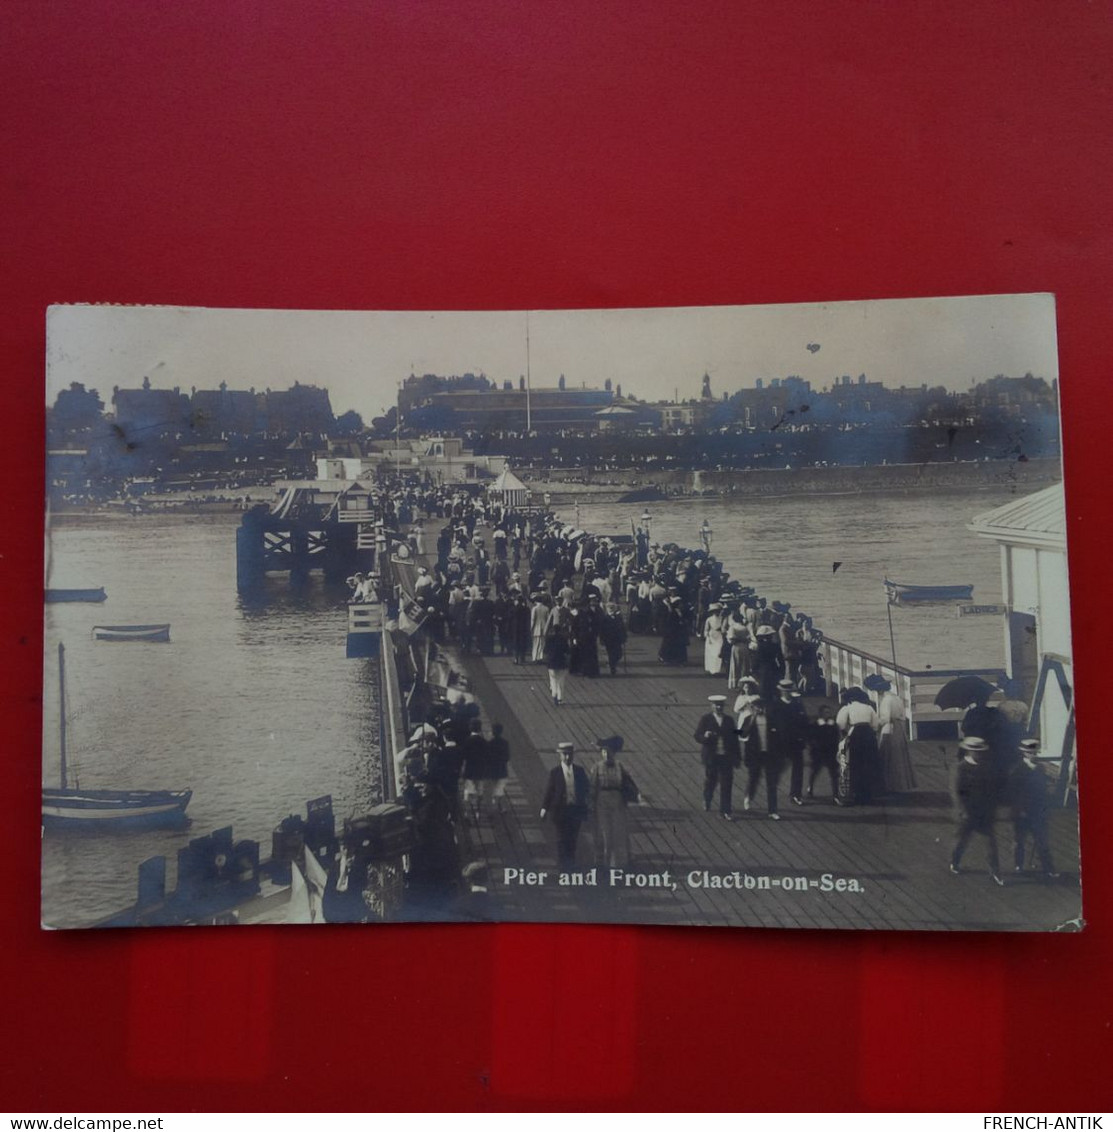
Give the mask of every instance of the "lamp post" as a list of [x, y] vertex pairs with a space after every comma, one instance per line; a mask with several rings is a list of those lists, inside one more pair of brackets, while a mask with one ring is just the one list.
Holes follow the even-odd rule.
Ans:
[[640, 520], [646, 532], [647, 540], [650, 536], [651, 532], [651, 526], [652, 518], [647, 506], [643, 511]]

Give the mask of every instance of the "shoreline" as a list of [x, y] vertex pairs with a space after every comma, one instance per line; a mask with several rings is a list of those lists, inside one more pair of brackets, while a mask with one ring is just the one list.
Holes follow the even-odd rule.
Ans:
[[[615, 504], [630, 492], [659, 489], [661, 501], [676, 499], [790, 498], [803, 494], [826, 497], [880, 493], [909, 493], [924, 491], [1015, 489], [1029, 492], [1061, 479], [1060, 462], [1051, 459], [1020, 462], [1012, 459], [972, 462], [723, 470], [674, 469], [666, 472], [649, 472], [632, 469], [570, 476], [567, 469], [541, 469], [535, 474], [520, 471], [537, 504], [548, 494], [551, 507], [577, 503]], [[160, 492], [154, 505], [133, 510], [116, 505], [52, 510], [49, 522], [70, 522], [139, 519], [147, 516], [182, 517], [243, 514], [247, 508], [238, 500], [201, 500], [187, 493], [177, 497]], [[272, 495], [252, 499], [250, 506], [274, 502]]]
[[565, 471], [543, 470], [524, 482], [534, 492], [548, 492], [553, 505], [571, 500], [617, 503], [626, 493], [656, 487], [664, 498], [687, 498], [788, 497], [802, 494], [828, 496], [872, 493], [1013, 488], [1032, 491], [1061, 479], [1061, 468], [1056, 460], [998, 461], [967, 463], [904, 464], [703, 471], [677, 469], [662, 473], [627, 471], [571, 477]]

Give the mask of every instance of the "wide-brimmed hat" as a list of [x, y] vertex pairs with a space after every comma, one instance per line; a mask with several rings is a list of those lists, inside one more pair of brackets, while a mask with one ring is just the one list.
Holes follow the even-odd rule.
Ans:
[[771, 636], [775, 635], [775, 631], [771, 626], [763, 625], [757, 629], [757, 636]]
[[618, 735], [613, 735], [609, 737], [596, 740], [596, 746], [601, 749], [609, 750], [616, 753], [622, 750], [624, 745], [624, 741], [622, 737]]

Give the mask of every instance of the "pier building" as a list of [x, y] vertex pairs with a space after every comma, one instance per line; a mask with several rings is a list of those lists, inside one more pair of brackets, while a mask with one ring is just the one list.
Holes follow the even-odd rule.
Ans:
[[1007, 673], [1021, 698], [1030, 704], [1029, 733], [1039, 738], [1044, 755], [1061, 761], [1060, 791], [1068, 789], [1075, 756], [1075, 730], [1071, 638], [1066, 541], [1066, 509], [1062, 482], [977, 516], [968, 526], [975, 534], [999, 543], [1001, 559], [1002, 591], [1005, 600], [1004, 651]]

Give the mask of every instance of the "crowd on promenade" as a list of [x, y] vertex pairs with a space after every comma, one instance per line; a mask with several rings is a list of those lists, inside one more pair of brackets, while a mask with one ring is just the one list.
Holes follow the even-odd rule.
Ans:
[[[398, 488], [384, 499], [384, 524], [419, 562], [412, 595], [393, 595], [401, 625], [436, 646], [450, 642], [464, 654], [512, 656], [515, 664], [545, 666], [555, 708], [574, 692], [567, 682], [620, 675], [630, 634], [655, 638], [658, 664], [684, 667], [695, 661], [724, 684], [693, 732], [703, 760], [703, 805], [734, 821], [734, 771], [746, 769], [742, 807], [780, 821], [780, 784], [787, 770], [789, 799], [794, 806], [808, 806], [820, 785], [838, 806], [866, 806], [915, 788], [904, 701], [880, 674], [841, 692], [838, 703], [829, 700], [821, 660], [822, 637], [810, 617], [733, 579], [709, 549], [655, 544], [644, 526], [628, 535], [598, 536], [562, 521], [553, 513], [492, 503], [449, 487]], [[484, 738], [478, 708], [462, 681], [446, 688], [446, 701], [431, 706], [404, 759], [409, 759], [404, 780], [413, 800], [434, 795], [442, 799], [445, 818], [478, 817], [501, 798], [510, 754], [500, 729]], [[571, 868], [579, 829], [589, 814], [610, 813], [595, 838], [601, 864], [625, 866], [629, 853], [624, 807], [638, 798], [632, 779], [616, 758], [622, 739], [599, 740], [599, 764], [584, 772], [565, 749], [551, 775], [542, 814], [557, 822], [559, 863]], [[954, 783], [960, 835], [952, 863], [956, 870], [971, 834], [985, 831], [985, 822], [966, 822], [961, 772]], [[1044, 826], [1029, 830], [1050, 873]], [[376, 580], [356, 577], [357, 593], [369, 594]], [[618, 794], [600, 799], [601, 775]], [[1009, 790], [998, 775], [995, 807]]]

